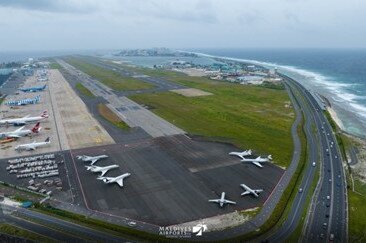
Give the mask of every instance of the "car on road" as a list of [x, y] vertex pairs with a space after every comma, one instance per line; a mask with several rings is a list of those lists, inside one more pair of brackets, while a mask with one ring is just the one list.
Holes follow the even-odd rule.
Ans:
[[327, 227], [327, 223], [323, 223], [323, 228], [326, 229]]
[[132, 227], [136, 226], [136, 222], [132, 221], [130, 221], [129, 223], [128, 221], [128, 226]]
[[299, 193], [302, 193], [303, 189], [304, 188], [300, 188], [299, 191]]
[[314, 163], [313, 161], [312, 166], [315, 167], [316, 165], [315, 161]]
[[326, 197], [328, 201], [329, 199], [330, 201], [330, 196], [329, 195]]

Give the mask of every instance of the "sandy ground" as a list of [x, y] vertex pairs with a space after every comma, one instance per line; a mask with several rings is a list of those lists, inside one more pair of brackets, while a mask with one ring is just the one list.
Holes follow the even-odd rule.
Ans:
[[[27, 98], [32, 98], [38, 95], [41, 95], [41, 101], [37, 104], [33, 104], [17, 107], [10, 107], [2, 103], [0, 107], [0, 118], [6, 118], [23, 117], [27, 115], [36, 116], [40, 115], [43, 111], [48, 110], [49, 118], [41, 122], [42, 129], [39, 134], [36, 134], [31, 137], [27, 137], [21, 138], [14, 142], [0, 145], [0, 158], [6, 158], [65, 150], [100, 145], [111, 144], [115, 142], [99, 123], [88, 111], [85, 105], [69, 85], [58, 70], [49, 70], [49, 81], [44, 82], [40, 82], [36, 80], [35, 76], [29, 77], [25, 82], [23, 87], [32, 87], [47, 84], [47, 87], [45, 91], [33, 93], [27, 93], [19, 92], [18, 96], [16, 94], [8, 96], [5, 100], [17, 100]], [[26, 151], [18, 152], [14, 150], [15, 145], [30, 143], [34, 141], [43, 141], [50, 136], [51, 142], [50, 146], [39, 148], [34, 151]], [[1, 126], [0, 131], [12, 131], [20, 127], [8, 126], [9, 127]], [[29, 124], [24, 128], [31, 129], [35, 124]]]
[[212, 93], [206, 92], [198, 89], [192, 88], [188, 88], [184, 89], [180, 89], [170, 90], [172, 92], [188, 97], [205, 96], [209, 95], [213, 95]]
[[344, 130], [344, 127], [342, 122], [339, 118], [337, 114], [333, 108], [329, 107], [327, 107], [327, 110], [330, 114], [332, 118], [341, 129], [342, 130]]
[[70, 149], [74, 149], [102, 145], [113, 144], [114, 141], [99, 123], [88, 111], [86, 106], [73, 90], [58, 70], [50, 70], [50, 81], [51, 79], [50, 87], [53, 103], [55, 103], [56, 120], [59, 121], [60, 125], [64, 127]]
[[184, 223], [176, 225], [172, 225], [171, 227], [177, 226], [178, 227], [192, 227], [198, 224], [204, 224], [207, 226], [207, 230], [208, 232], [213, 231], [217, 231], [225, 229], [230, 227], [234, 227], [242, 224], [251, 219], [253, 217], [249, 214], [244, 214], [246, 213], [244, 212], [249, 212], [258, 209], [256, 208], [252, 208], [254, 209], [250, 209], [243, 211], [244, 213], [240, 213], [236, 211], [231, 213], [216, 216], [208, 218], [198, 220]]
[[204, 69], [190, 68], [188, 68], [180, 69], [177, 68], [172, 70], [180, 72], [187, 74], [188, 76], [192, 76], [197, 77], [207, 76], [207, 74]]

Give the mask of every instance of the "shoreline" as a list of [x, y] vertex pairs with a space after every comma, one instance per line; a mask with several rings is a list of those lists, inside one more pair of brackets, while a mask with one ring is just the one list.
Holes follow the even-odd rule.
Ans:
[[[330, 114], [332, 118], [343, 132], [349, 135], [366, 141], [366, 136], [362, 136], [362, 134], [357, 134], [365, 128], [365, 123], [357, 117], [356, 117], [351, 121], [353, 125], [356, 125], [358, 132], [347, 131], [345, 124], [347, 125], [350, 122], [346, 120], [341, 121], [343, 120], [339, 117], [345, 116], [337, 112], [338, 109], [333, 107], [335, 104], [328, 99], [328, 95], [332, 95], [331, 93], [323, 92], [319, 92], [319, 95], [326, 100], [327, 108], [330, 104], [331, 110], [327, 109]], [[292, 78], [285, 72], [281, 72], [284, 70], [288, 70], [291, 72], [297, 72], [298, 68], [284, 65], [278, 65], [274, 63], [260, 61], [242, 58], [236, 58], [225, 56], [220, 56], [202, 53], [200, 52], [188, 52], [193, 53], [199, 56], [203, 57], [207, 57], [215, 59], [219, 59], [231, 61], [240, 63], [244, 63], [257, 65], [266, 68], [271, 68], [275, 67], [279, 69], [278, 71], [282, 74], [288, 77]], [[295, 81], [303, 85], [306, 89], [310, 91], [309, 86], [313, 87], [313, 84], [309, 82], [305, 86], [303, 82], [302, 82], [296, 78], [294, 78]], [[354, 109], [351, 107], [341, 107], [341, 109], [345, 111], [349, 116], [350, 109]], [[337, 107], [342, 105], [338, 104], [337, 103]], [[300, 72], [303, 69], [299, 68], [299, 69]], [[312, 71], [304, 71], [312, 73]]]

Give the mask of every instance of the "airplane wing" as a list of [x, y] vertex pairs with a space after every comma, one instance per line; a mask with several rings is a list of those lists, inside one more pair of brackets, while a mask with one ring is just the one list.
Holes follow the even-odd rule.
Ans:
[[92, 165], [99, 160], [97, 159], [92, 159], [90, 164]]
[[257, 194], [263, 192], [263, 190], [261, 189], [257, 189], [259, 190], [254, 190], [256, 194], [257, 192]]
[[116, 181], [120, 187], [123, 187], [123, 179], [120, 179]]
[[259, 162], [253, 161], [251, 162], [257, 166], [262, 168], [263, 167]]
[[251, 193], [248, 191], [246, 191], [241, 194], [242, 196], [245, 195], [249, 195]]
[[10, 135], [6, 137], [13, 138], [20, 138], [22, 136], [16, 135]]
[[224, 203], [232, 204], [236, 204], [237, 203], [229, 200], [224, 200]]
[[[103, 177], [105, 173], [107, 173], [109, 169], [105, 169], [101, 171], [101, 177]], [[123, 184], [122, 185], [123, 187]]]
[[212, 199], [207, 201], [212, 202], [214, 202], [219, 203], [220, 201], [220, 199]]
[[35, 150], [36, 148], [37, 147], [33, 145], [29, 145], [25, 147], [30, 150]]
[[21, 127], [14, 131], [14, 132], [18, 132], [24, 129], [24, 126]]

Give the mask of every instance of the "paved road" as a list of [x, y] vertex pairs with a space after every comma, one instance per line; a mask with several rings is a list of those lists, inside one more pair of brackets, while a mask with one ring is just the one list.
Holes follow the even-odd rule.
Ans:
[[352, 146], [349, 150], [349, 155], [350, 153], [351, 160], [349, 164], [350, 165], [354, 165], [358, 163], [357, 154], [358, 152], [357, 147]]
[[127, 239], [115, 236], [96, 230], [79, 225], [43, 214], [33, 211], [22, 208], [19, 208], [6, 205], [2, 205], [3, 210], [5, 207], [8, 213], [4, 213], [5, 221], [20, 227], [56, 240], [64, 242], [85, 242], [89, 241], [110, 242], [120, 242], [127, 241]]
[[316, 125], [314, 114], [314, 109], [310, 107], [308, 101], [304, 99], [304, 95], [293, 82], [292, 80], [287, 80], [286, 85], [287, 89], [289, 93], [296, 97], [296, 100], [300, 105], [304, 115], [306, 117], [305, 122], [304, 130], [306, 135], [307, 141], [307, 151], [308, 155], [306, 163], [303, 177], [299, 188], [294, 188], [297, 192], [301, 187], [302, 192], [297, 193], [294, 200], [290, 211], [287, 218], [281, 226], [277, 229], [266, 236], [259, 238], [262, 240], [266, 240], [270, 242], [278, 242], [285, 241], [297, 227], [302, 215], [305, 205], [307, 196], [317, 170], [318, 166], [313, 166], [313, 162], [316, 162], [316, 165], [318, 164], [319, 155], [318, 146], [319, 148], [318, 132], [315, 134], [313, 129]]

